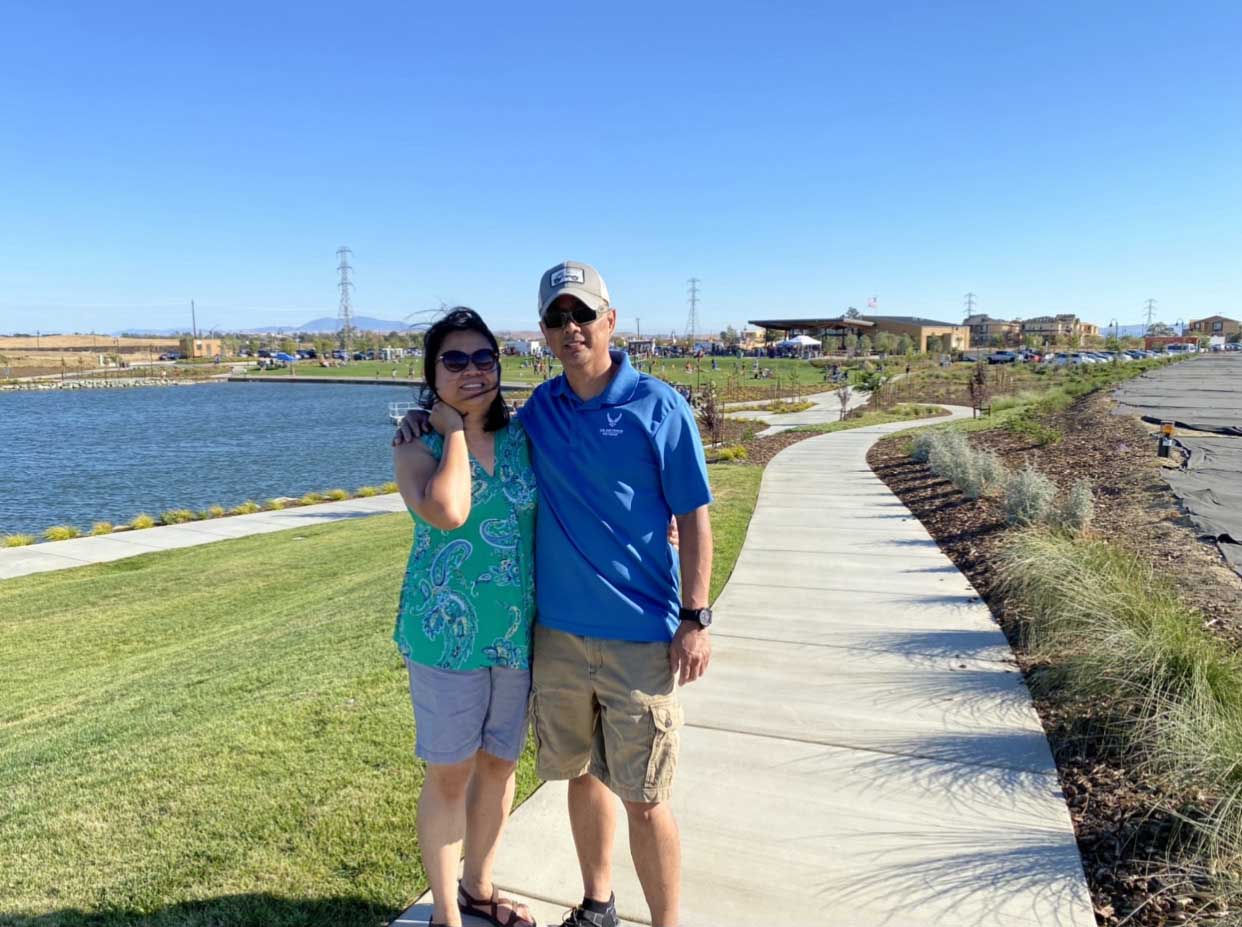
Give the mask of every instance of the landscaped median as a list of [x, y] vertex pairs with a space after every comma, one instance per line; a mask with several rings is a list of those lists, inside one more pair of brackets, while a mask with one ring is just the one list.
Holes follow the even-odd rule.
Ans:
[[940, 438], [915, 440], [907, 433], [878, 442], [868, 460], [968, 577], [1001, 621], [1028, 679], [1055, 754], [1101, 925], [1236, 924], [1242, 862], [1242, 666], [1236, 645], [1242, 636], [1242, 582], [1192, 529], [1162, 479], [1150, 431], [1133, 419], [1116, 415], [1106, 390], [1120, 371], [1083, 377], [1053, 390], [992, 400], [993, 416], [949, 426]]

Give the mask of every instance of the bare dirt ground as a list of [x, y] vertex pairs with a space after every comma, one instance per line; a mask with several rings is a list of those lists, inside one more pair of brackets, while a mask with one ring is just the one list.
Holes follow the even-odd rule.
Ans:
[[[1099, 923], [1108, 927], [1152, 927], [1169, 924], [1219, 924], [1222, 913], [1202, 883], [1177, 884], [1163, 863], [1178, 840], [1177, 819], [1166, 807], [1192, 818], [1204, 814], [1211, 803], [1203, 796], [1175, 794], [1142, 772], [1134, 759], [1090, 735], [1109, 719], [1108, 704], [1075, 705], [1040, 697], [1036, 705], [1050, 739], [1073, 820]], [[1213, 543], [1199, 538], [1160, 475], [1152, 437], [1136, 419], [1111, 414], [1111, 399], [1095, 393], [1065, 410], [1042, 419], [1041, 424], [1062, 434], [1059, 440], [1040, 445], [1026, 435], [1001, 428], [971, 435], [971, 444], [996, 451], [1012, 469], [1028, 460], [1064, 487], [1083, 475], [1094, 482], [1096, 509], [1093, 533], [1130, 548], [1153, 564], [1204, 617], [1204, 626], [1236, 644], [1242, 643], [1242, 579], [1227, 566]], [[999, 502], [987, 498], [973, 503], [906, 455], [904, 439], [884, 439], [873, 448], [868, 459], [875, 471], [919, 518], [951, 559], [965, 572], [1002, 623], [1025, 673], [1038, 673], [1016, 639], [1016, 623], [996, 585], [995, 558], [1006, 527]]]

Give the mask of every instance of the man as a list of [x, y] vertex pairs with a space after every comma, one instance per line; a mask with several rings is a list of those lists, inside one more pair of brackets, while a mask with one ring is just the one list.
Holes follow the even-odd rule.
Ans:
[[[535, 631], [532, 706], [540, 778], [569, 780], [569, 816], [584, 886], [584, 898], [561, 927], [615, 927], [618, 923], [612, 887], [611, 858], [616, 822], [615, 792], [627, 813], [631, 854], [655, 927], [677, 927], [680, 884], [680, 840], [669, 804], [682, 716], [675, 689], [704, 675], [710, 659], [708, 592], [711, 568], [710, 496], [703, 451], [691, 409], [671, 386], [634, 370], [625, 354], [608, 349], [617, 321], [605, 284], [595, 268], [568, 260], [544, 273], [539, 290], [540, 326], [549, 348], [562, 364], [563, 374], [537, 387], [519, 414], [530, 440], [539, 494], [535, 558], [538, 617]], [[672, 515], [680, 538], [676, 558], [665, 534]]]

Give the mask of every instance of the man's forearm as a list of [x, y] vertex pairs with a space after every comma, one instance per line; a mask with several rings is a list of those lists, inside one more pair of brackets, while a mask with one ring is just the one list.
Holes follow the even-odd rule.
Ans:
[[689, 608], [700, 608], [708, 606], [712, 563], [712, 540], [710, 519], [706, 505], [684, 515], [676, 516], [679, 537], [679, 554], [682, 606]]

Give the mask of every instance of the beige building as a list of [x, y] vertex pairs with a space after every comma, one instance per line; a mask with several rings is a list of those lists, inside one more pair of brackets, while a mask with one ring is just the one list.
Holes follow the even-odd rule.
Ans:
[[191, 358], [222, 356], [222, 347], [220, 339], [210, 339], [183, 337], [180, 341], [180, 352]]
[[1214, 315], [1205, 318], [1190, 321], [1186, 331], [1201, 336], [1219, 336], [1228, 337], [1242, 334], [1242, 322], [1219, 315]]
[[964, 319], [962, 325], [970, 328], [970, 342], [972, 347], [987, 347], [996, 344], [1004, 345], [1015, 344], [1021, 339], [1021, 320], [996, 320], [985, 314], [975, 314]]
[[1021, 337], [1033, 336], [1037, 339], [1053, 343], [1059, 338], [1067, 338], [1099, 335], [1099, 325], [1083, 322], [1074, 314], [1058, 314], [1054, 316], [1041, 316], [1021, 321]]
[[946, 351], [967, 349], [970, 345], [971, 330], [969, 326], [915, 317], [893, 316], [862, 316], [861, 319], [874, 324], [874, 333], [889, 333], [897, 336], [906, 335], [911, 338], [918, 352], [926, 352], [929, 337], [941, 337], [942, 347]]

